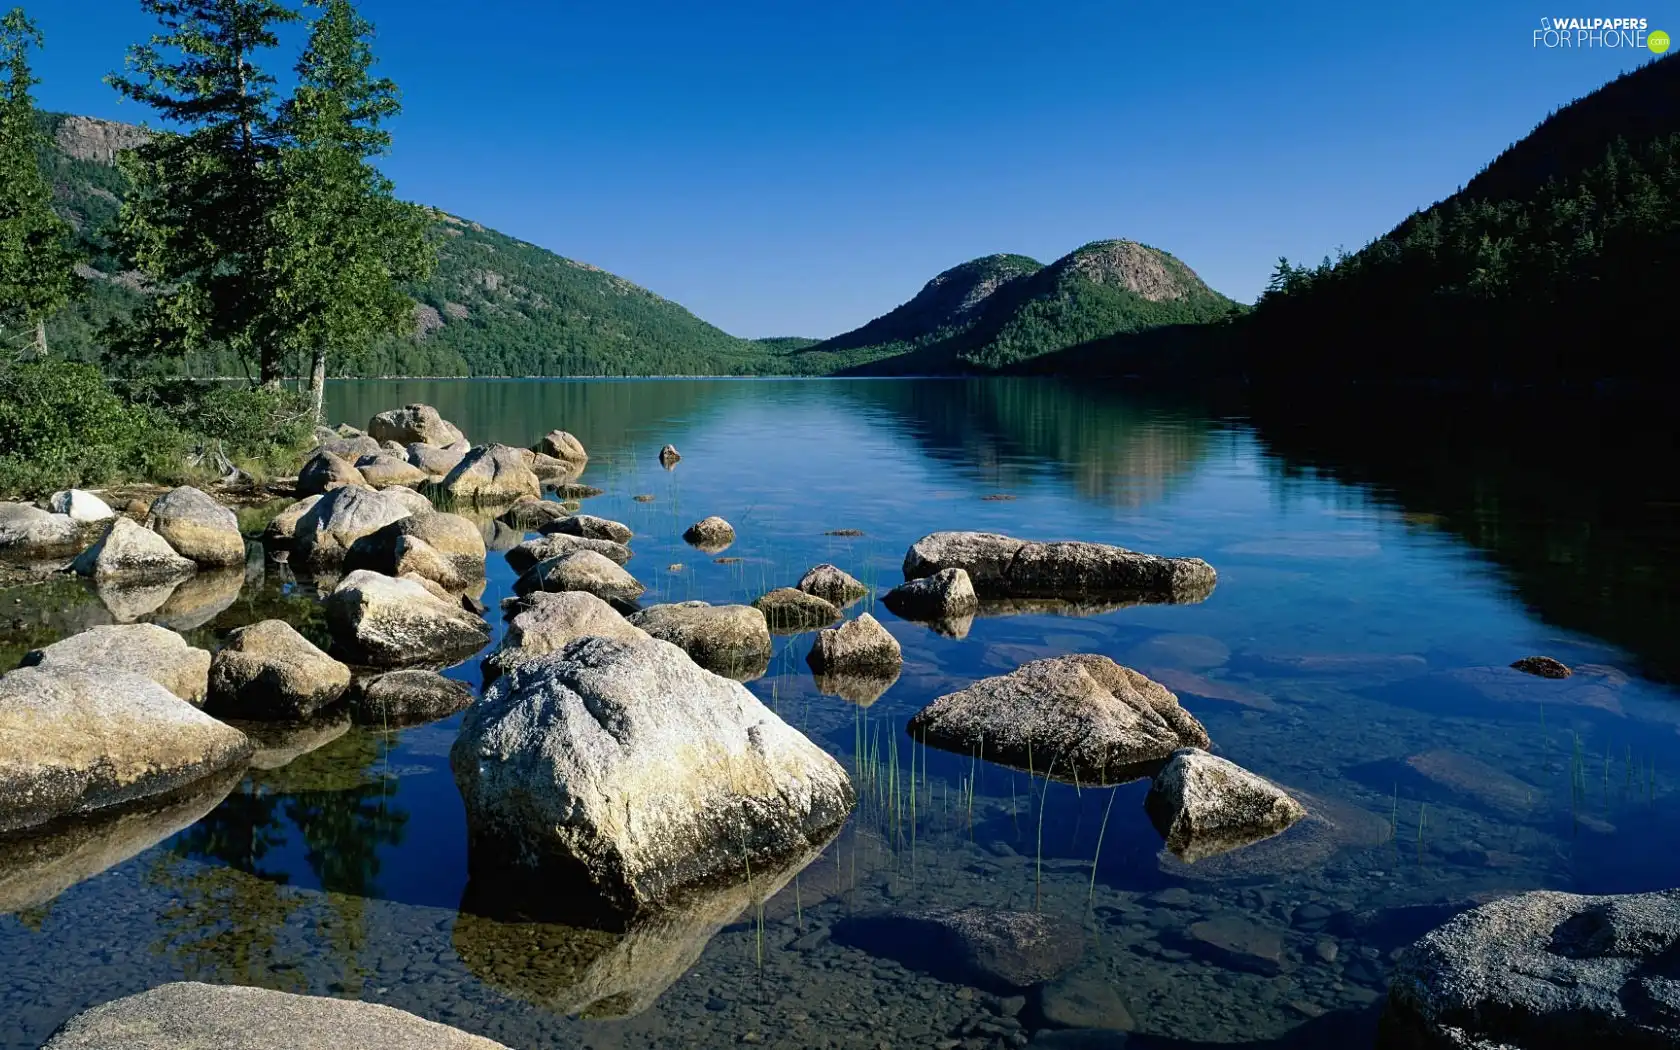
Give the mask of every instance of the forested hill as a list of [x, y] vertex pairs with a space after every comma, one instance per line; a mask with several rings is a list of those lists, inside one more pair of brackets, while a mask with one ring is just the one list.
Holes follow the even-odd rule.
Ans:
[[[461, 218], [435, 210], [431, 235], [438, 246], [439, 265], [432, 279], [410, 290], [416, 300], [414, 331], [406, 337], [389, 339], [351, 369], [361, 374], [522, 376], [547, 375], [761, 374], [789, 371], [788, 355], [813, 342], [805, 339], [742, 340], [700, 320], [681, 306], [599, 268], [563, 257]], [[116, 215], [126, 183], [114, 164], [116, 152], [141, 142], [145, 132], [131, 125], [60, 114], [42, 116], [53, 147], [43, 157], [59, 211], [72, 223], [90, 262], [81, 269], [83, 293], [49, 325], [49, 340], [55, 351], [80, 360], [99, 360], [103, 324], [130, 309], [145, 291], [137, 275], [123, 271], [101, 232]], [[195, 374], [242, 375], [241, 363], [231, 357], [202, 359], [192, 365]]]

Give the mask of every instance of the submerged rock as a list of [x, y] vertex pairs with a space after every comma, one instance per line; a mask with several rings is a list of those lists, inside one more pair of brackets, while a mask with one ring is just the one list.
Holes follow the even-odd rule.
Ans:
[[971, 984], [1005, 996], [1052, 979], [1077, 964], [1084, 955], [1084, 935], [1078, 924], [1044, 913], [1007, 911], [978, 908], [936, 908], [906, 912], [884, 912], [841, 920], [831, 931], [834, 940], [954, 983]]
[[113, 518], [100, 539], [79, 556], [71, 566], [75, 572], [99, 582], [110, 581], [125, 583], [161, 583], [178, 581], [197, 572], [197, 564], [177, 553], [164, 538], [126, 517]]
[[351, 690], [348, 704], [352, 717], [357, 724], [381, 728], [395, 728], [426, 723], [448, 717], [470, 706], [474, 700], [472, 689], [465, 683], [428, 670], [404, 668], [356, 684]]
[[304, 464], [299, 473], [295, 488], [296, 493], [299, 497], [322, 494], [346, 486], [365, 486], [365, 480], [352, 461], [323, 448]]
[[370, 420], [367, 432], [370, 437], [379, 442], [391, 441], [403, 446], [418, 443], [439, 447], [445, 447], [465, 440], [463, 433], [453, 424], [443, 418], [434, 407], [419, 403], [378, 414]]
[[896, 615], [909, 620], [932, 621], [956, 620], [965, 617], [971, 618], [979, 610], [979, 602], [967, 572], [958, 566], [941, 570], [928, 576], [908, 581], [888, 592], [882, 599], [884, 605]]
[[564, 535], [625, 544], [634, 536], [629, 527], [619, 522], [587, 514], [573, 514], [555, 520], [540, 528], [545, 535]]
[[178, 553], [202, 566], [221, 567], [243, 565], [247, 553], [236, 515], [207, 494], [191, 486], [180, 486], [162, 495], [150, 505], [146, 525], [167, 541]]
[[793, 588], [784, 587], [772, 591], [755, 600], [752, 604], [764, 614], [770, 630], [779, 633], [797, 633], [837, 623], [842, 617], [840, 609], [824, 599]]
[[869, 588], [847, 573], [830, 563], [824, 563], [809, 569], [796, 585], [796, 589], [821, 598], [841, 608], [869, 593]]
[[560, 649], [576, 639], [589, 636], [603, 637], [629, 642], [647, 641], [650, 636], [600, 598], [582, 591], [554, 592], [537, 591], [519, 599], [510, 609], [511, 616], [507, 630], [497, 650], [484, 659], [486, 682], [521, 663]]
[[720, 553], [735, 542], [736, 534], [732, 525], [721, 517], [713, 515], [694, 523], [685, 530], [682, 537], [686, 543], [708, 553]]
[[493, 504], [513, 502], [525, 497], [541, 498], [541, 482], [527, 462], [528, 451], [498, 444], [473, 447], [440, 485], [450, 497], [464, 502]]
[[1164, 759], [1182, 747], [1207, 747], [1210, 741], [1204, 728], [1165, 687], [1101, 655], [1077, 654], [1028, 662], [1008, 674], [982, 680], [961, 691], [941, 696], [913, 716], [907, 727], [912, 737], [942, 748], [1025, 769], [1089, 783], [1108, 783], [1117, 775], [1130, 777], [1129, 767]]
[[651, 636], [678, 646], [703, 668], [739, 681], [762, 675], [771, 656], [772, 642], [764, 615], [756, 608], [739, 605], [712, 606], [702, 600], [650, 606], [631, 615], [627, 621]]
[[589, 456], [581, 441], [567, 431], [557, 429], [551, 431], [534, 447], [533, 451], [560, 460], [575, 463], [586, 462]]
[[454, 514], [432, 511], [402, 517], [355, 541], [344, 558], [344, 570], [369, 569], [389, 576], [401, 576], [411, 573], [425, 577], [450, 590], [461, 590], [483, 580], [485, 575], [486, 546], [480, 529], [472, 521]]
[[1562, 679], [1570, 677], [1573, 673], [1569, 667], [1553, 658], [1544, 656], [1528, 656], [1513, 662], [1510, 667], [1524, 673], [1550, 679]]
[[656, 640], [633, 643], [589, 636], [513, 669], [468, 710], [450, 759], [467, 811], [471, 878], [598, 920], [603, 914], [622, 918], [679, 907], [686, 895], [807, 854], [845, 820], [856, 800], [849, 777], [833, 758], [779, 718], [741, 685], [701, 669], [678, 647]]
[[0, 677], [0, 832], [33, 826], [75, 813], [84, 813], [167, 792], [247, 760], [252, 746], [240, 732], [212, 718], [152, 680], [130, 672], [107, 669], [50, 669], [26, 666]]
[[91, 523], [104, 521], [114, 517], [116, 512], [101, 498], [90, 492], [78, 489], [71, 489], [53, 493], [48, 502], [48, 510], [55, 514], [66, 515], [77, 523]]
[[1288, 792], [1307, 811], [1288, 831], [1227, 852], [1202, 857], [1190, 864], [1164, 849], [1157, 856], [1158, 869], [1170, 878], [1197, 883], [1229, 881], [1240, 882], [1269, 879], [1318, 869], [1340, 853], [1390, 846], [1393, 831], [1386, 813], [1381, 816], [1339, 800], [1310, 794], [1293, 787]]
[[441, 663], [462, 657], [486, 645], [491, 637], [486, 623], [417, 575], [394, 578], [367, 570], [358, 570], [343, 578], [325, 603], [326, 617], [335, 645], [352, 663], [376, 666], [397, 666], [416, 663]]
[[974, 532], [939, 532], [923, 537], [909, 549], [902, 568], [907, 581], [922, 578], [948, 568], [965, 568], [977, 594], [984, 598], [1067, 597], [1085, 595], [1124, 595], [1157, 602], [1200, 602], [1213, 591], [1217, 576], [1213, 567], [1201, 559], [1160, 557], [1100, 543], [1026, 541], [998, 534]]
[[1276, 785], [1224, 759], [1197, 748], [1185, 748], [1174, 752], [1164, 768], [1157, 774], [1145, 801], [1145, 810], [1170, 851], [1188, 863], [1247, 845], [1280, 833], [1306, 815], [1305, 808]]
[[179, 981], [94, 1007], [64, 1023], [42, 1050], [304, 1050], [508, 1050], [500, 1044], [387, 1006], [345, 999], [301, 995], [237, 985], [221, 986]]
[[304, 720], [338, 700], [350, 684], [350, 669], [315, 646], [284, 621], [267, 620], [233, 631], [215, 656], [210, 669], [210, 697], [206, 708], [218, 717], [254, 720]]
[[1560, 1047], [1671, 1047], [1680, 1044], [1680, 989], [1673, 962], [1680, 946], [1680, 889], [1652, 893], [1595, 896], [1536, 890], [1489, 903], [1455, 917], [1404, 951], [1393, 973], [1378, 1045], [1387, 1050], [1495, 1050]]
[[525, 498], [520, 500], [501, 514], [497, 520], [522, 531], [536, 531], [555, 521], [569, 516], [572, 512], [559, 502], [537, 498]]
[[610, 558], [591, 550], [578, 550], [543, 561], [522, 575], [515, 583], [515, 593], [522, 596], [537, 591], [585, 591], [607, 600], [632, 601], [644, 593], [644, 586]]
[[896, 639], [868, 612], [837, 627], [820, 631], [806, 660], [815, 671], [834, 673], [866, 673], [885, 674], [896, 670], [902, 665], [902, 650]]
[[667, 469], [671, 469], [682, 457], [674, 446], [670, 444], [666, 444], [661, 449], [658, 455], [659, 462]]
[[99, 625], [25, 654], [19, 666], [37, 667], [49, 672], [77, 670], [116, 670], [144, 676], [189, 703], [200, 706], [205, 702], [212, 659], [208, 651], [191, 646], [176, 632], [151, 624]]
[[81, 549], [83, 525], [67, 514], [48, 512], [29, 504], [0, 502], [0, 552], [32, 558], [51, 558], [73, 554]]
[[539, 563], [579, 550], [589, 550], [602, 555], [619, 565], [625, 565], [633, 554], [627, 546], [608, 540], [587, 538], [556, 533], [521, 542], [506, 552], [508, 564], [517, 572], [526, 572]]
[[293, 541], [294, 557], [299, 563], [311, 566], [336, 566], [342, 563], [354, 543], [393, 522], [410, 516], [415, 510], [393, 494], [404, 489], [393, 489], [380, 492], [358, 487], [341, 487], [328, 493], [302, 516], [298, 523]]

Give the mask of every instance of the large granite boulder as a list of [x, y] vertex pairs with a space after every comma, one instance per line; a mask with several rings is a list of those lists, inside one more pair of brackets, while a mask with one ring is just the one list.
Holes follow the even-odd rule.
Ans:
[[902, 666], [902, 652], [899, 643], [873, 616], [866, 612], [836, 627], [819, 631], [806, 660], [815, 672], [827, 674], [869, 674], [886, 676]]
[[789, 634], [812, 630], [840, 622], [842, 612], [833, 604], [824, 599], [797, 589], [784, 587], [776, 589], [755, 600], [752, 604], [763, 613], [771, 631], [776, 633]]
[[405, 450], [407, 461], [426, 476], [427, 480], [441, 483], [459, 464], [471, 447], [465, 441], [441, 447], [418, 442], [408, 444]]
[[283, 620], [267, 620], [232, 631], [211, 663], [208, 711], [220, 718], [258, 720], [306, 720], [339, 699], [351, 682], [348, 667], [324, 653]]
[[715, 673], [738, 680], [754, 677], [763, 672], [771, 656], [772, 640], [764, 616], [757, 608], [740, 605], [713, 606], [701, 600], [650, 606], [631, 615], [628, 621], [653, 637], [681, 647], [700, 666]]
[[293, 543], [299, 526], [304, 516], [320, 502], [322, 495], [318, 494], [300, 499], [279, 511], [265, 526], [262, 536], [263, 542], [287, 549]]
[[343, 561], [344, 570], [369, 569], [392, 577], [413, 573], [432, 580], [449, 590], [462, 590], [484, 580], [486, 548], [480, 528], [465, 517], [436, 511], [402, 517], [355, 541]]
[[931, 575], [908, 581], [888, 592], [882, 599], [883, 604], [895, 614], [905, 619], [920, 621], [954, 621], [973, 616], [979, 609], [979, 601], [966, 570], [955, 567], [941, 570]]
[[366, 482], [359, 470], [355, 467], [353, 461], [324, 448], [315, 453], [300, 470], [294, 490], [298, 496], [318, 495], [345, 486], [364, 486]]
[[541, 482], [528, 463], [528, 451], [497, 444], [472, 448], [441, 483], [441, 487], [451, 498], [470, 503], [496, 504], [513, 502], [526, 497], [541, 498]]
[[1101, 655], [1075, 654], [1028, 662], [1009, 674], [984, 679], [960, 691], [937, 698], [911, 718], [907, 728], [912, 737], [938, 747], [1064, 779], [1096, 784], [1131, 778], [1135, 765], [1163, 760], [1182, 747], [1208, 747], [1207, 731], [1164, 686]]
[[0, 833], [38, 825], [66, 815], [89, 812], [170, 791], [244, 761], [252, 752], [245, 735], [205, 714], [152, 680], [130, 672], [107, 669], [50, 669], [27, 666], [0, 677]]
[[152, 623], [96, 626], [25, 654], [19, 666], [40, 668], [52, 672], [76, 670], [114, 670], [132, 673], [147, 678], [192, 704], [202, 705], [206, 698], [212, 658], [208, 651], [191, 646], [177, 633]]
[[447, 597], [436, 584], [414, 575], [395, 578], [367, 570], [356, 570], [342, 579], [325, 603], [326, 620], [336, 649], [355, 664], [392, 667], [420, 663], [443, 663], [469, 654], [487, 644], [491, 633], [484, 621]]
[[820, 597], [838, 607], [844, 607], [869, 593], [869, 588], [854, 577], [830, 563], [824, 563], [809, 569], [796, 585], [797, 590]]
[[1280, 833], [1307, 815], [1304, 807], [1279, 787], [1229, 761], [1195, 747], [1177, 750], [1154, 779], [1145, 801], [1145, 810], [1171, 852], [1188, 863], [1248, 845]]
[[1378, 1045], [1385, 1050], [1548, 1050], [1567, 1047], [1667, 1048], [1680, 1045], [1680, 889], [1598, 897], [1540, 890], [1498, 900], [1464, 912], [1423, 937], [1402, 954], [1393, 973]]
[[126, 517], [118, 517], [111, 520], [103, 535], [77, 558], [71, 567], [75, 572], [99, 582], [110, 581], [131, 584], [158, 584], [180, 580], [197, 572], [197, 564], [181, 555], [161, 536]]
[[71, 489], [54, 492], [48, 501], [48, 510], [55, 514], [65, 514], [77, 523], [101, 522], [114, 517], [116, 512], [100, 497], [88, 491], [77, 489]]
[[484, 659], [484, 675], [487, 682], [518, 664], [557, 650], [581, 637], [603, 637], [630, 642], [646, 641], [650, 637], [643, 629], [632, 624], [606, 601], [583, 591], [549, 592], [537, 591], [520, 598], [510, 606], [508, 627], [496, 651]]
[[48, 512], [30, 504], [0, 502], [0, 552], [31, 558], [45, 559], [73, 554], [81, 549], [83, 525], [68, 514]]
[[582, 463], [588, 461], [588, 454], [581, 441], [567, 431], [557, 429], [549, 432], [534, 448], [535, 452], [560, 460], [572, 463]]
[[503, 1045], [384, 1005], [337, 998], [309, 996], [236, 985], [220, 986], [178, 981], [89, 1009], [63, 1024], [42, 1050], [418, 1050], [508, 1050]]
[[299, 519], [293, 541], [293, 557], [298, 563], [319, 567], [333, 567], [341, 564], [356, 541], [414, 513], [410, 507], [393, 495], [402, 488], [379, 492], [359, 487], [341, 487], [328, 493]]
[[736, 533], [732, 525], [722, 517], [713, 515], [692, 524], [683, 534], [684, 541], [702, 551], [713, 554], [719, 553], [733, 544], [736, 539]]
[[328, 452], [352, 464], [363, 455], [376, 454], [384, 448], [379, 441], [360, 431], [352, 433], [345, 433], [332, 437], [321, 434], [322, 439], [310, 455], [312, 456], [321, 452]]
[[470, 877], [601, 920], [603, 914], [623, 918], [678, 907], [687, 895], [806, 854], [846, 819], [856, 801], [851, 781], [839, 763], [768, 709], [742, 685], [703, 670], [674, 644], [587, 637], [512, 669], [466, 714], [450, 760], [467, 811]]
[[245, 545], [236, 514], [199, 489], [182, 485], [159, 497], [151, 504], [145, 524], [163, 538], [180, 554], [201, 566], [220, 567], [243, 565], [246, 559]]
[[386, 729], [427, 723], [448, 717], [470, 706], [474, 699], [473, 691], [467, 684], [429, 670], [414, 668], [394, 671], [356, 683], [350, 691], [348, 705], [352, 718], [357, 724]]
[[590, 550], [602, 555], [619, 565], [625, 565], [633, 554], [627, 546], [608, 540], [587, 538], [559, 533], [554, 533], [521, 542], [506, 552], [506, 560], [516, 572], [524, 573], [539, 563], [579, 550]]
[[368, 486], [377, 489], [383, 489], [395, 486], [416, 486], [432, 479], [429, 473], [410, 462], [405, 449], [402, 454], [384, 452], [359, 458], [354, 464]]
[[446, 420], [431, 406], [423, 404], [412, 404], [403, 408], [380, 413], [370, 420], [367, 432], [370, 437], [380, 442], [391, 441], [403, 446], [418, 443], [439, 447], [445, 447], [465, 440], [463, 433], [453, 424]]
[[414, 489], [404, 486], [395, 486], [381, 490], [380, 494], [402, 506], [412, 514], [421, 514], [430, 513], [437, 509], [428, 497]]
[[626, 545], [633, 536], [632, 530], [622, 523], [588, 514], [573, 514], [553, 521], [540, 528], [545, 535], [566, 535], [590, 539], [609, 541]]
[[522, 596], [537, 591], [584, 591], [610, 601], [632, 602], [644, 592], [644, 586], [610, 558], [591, 550], [576, 550], [541, 562], [525, 573], [515, 583], [515, 593]]
[[1157, 602], [1199, 602], [1212, 593], [1217, 577], [1213, 567], [1201, 559], [1160, 557], [1106, 544], [1082, 542], [1031, 542], [993, 533], [967, 532], [938, 532], [921, 538], [908, 551], [902, 568], [907, 581], [922, 578], [948, 568], [964, 568], [979, 598], [1051, 598], [1093, 595], [1121, 595]]

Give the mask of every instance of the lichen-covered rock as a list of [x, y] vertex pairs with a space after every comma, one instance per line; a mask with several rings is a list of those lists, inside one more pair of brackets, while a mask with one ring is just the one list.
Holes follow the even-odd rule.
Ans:
[[299, 524], [303, 518], [323, 497], [318, 494], [303, 498], [284, 508], [269, 521], [263, 532], [264, 542], [288, 548], [294, 540]]
[[99, 582], [109, 581], [133, 584], [177, 581], [197, 572], [197, 564], [177, 553], [163, 537], [125, 517], [113, 518], [101, 538], [79, 556], [71, 566], [75, 572]]
[[1165, 759], [1180, 748], [1209, 746], [1207, 732], [1169, 690], [1138, 672], [1099, 655], [1076, 654], [1028, 662], [1009, 674], [984, 679], [958, 692], [939, 697], [911, 718], [907, 728], [912, 737], [934, 746], [1070, 780], [1076, 776], [1084, 783], [1106, 783], [1128, 775], [1127, 767]]
[[628, 622], [623, 615], [602, 599], [582, 591], [552, 592], [537, 591], [512, 603], [508, 628], [497, 650], [485, 658], [484, 668], [487, 681], [521, 663], [560, 649], [578, 638], [593, 636], [632, 642], [646, 641], [650, 635]]
[[299, 563], [312, 566], [336, 566], [342, 563], [355, 542], [398, 520], [411, 516], [413, 510], [393, 495], [403, 489], [394, 489], [381, 492], [359, 487], [341, 487], [328, 493], [302, 516], [297, 525], [293, 541], [294, 557]]
[[299, 497], [322, 494], [344, 486], [362, 486], [367, 483], [352, 461], [323, 448], [306, 462], [300, 470], [295, 488], [296, 493]]
[[796, 586], [798, 590], [820, 597], [838, 607], [843, 607], [869, 593], [869, 588], [852, 576], [829, 562], [812, 567], [800, 580]]
[[157, 498], [150, 506], [146, 525], [163, 538], [181, 555], [202, 566], [221, 567], [244, 564], [246, 556], [245, 544], [236, 515], [204, 492], [189, 486], [180, 486]]
[[497, 520], [523, 531], [535, 531], [557, 520], [570, 516], [574, 511], [568, 509], [559, 502], [537, 498], [526, 498], [520, 500], [503, 512]]
[[416, 490], [405, 486], [395, 486], [381, 490], [380, 494], [405, 508], [412, 514], [424, 514], [433, 512], [436, 508], [429, 498]]
[[241, 733], [208, 716], [148, 677], [112, 669], [52, 669], [26, 666], [0, 677], [0, 833], [33, 826], [70, 814], [88, 812], [170, 791], [244, 761], [251, 753], [251, 744]]
[[772, 591], [755, 600], [752, 604], [763, 613], [771, 631], [778, 633], [795, 633], [815, 629], [837, 623], [842, 617], [840, 610], [833, 604], [824, 599], [797, 589], [784, 587]]
[[356, 684], [351, 690], [348, 704], [352, 717], [357, 724], [373, 727], [392, 728], [422, 724], [448, 717], [470, 706], [474, 699], [472, 689], [465, 683], [424, 669], [404, 669], [390, 672]]
[[368, 569], [393, 577], [413, 573], [431, 580], [450, 590], [465, 589], [485, 579], [486, 548], [480, 528], [471, 521], [458, 515], [434, 511], [400, 518], [355, 541], [344, 558], [344, 570]]
[[672, 444], [666, 444], [661, 449], [658, 455], [659, 462], [667, 469], [671, 468], [682, 458], [677, 449]]
[[931, 575], [906, 582], [887, 593], [882, 600], [887, 609], [905, 619], [924, 621], [941, 621], [972, 617], [979, 608], [979, 601], [966, 570], [954, 567], [941, 570]]
[[418, 442], [408, 444], [405, 451], [408, 463], [425, 474], [428, 481], [440, 482], [457, 467], [470, 449], [470, 445], [462, 442], [440, 447]]
[[1523, 673], [1550, 679], [1562, 679], [1571, 677], [1573, 672], [1570, 668], [1554, 658], [1543, 656], [1528, 656], [1513, 662], [1510, 667]]
[[96, 670], [108, 669], [132, 673], [150, 679], [184, 700], [202, 706], [206, 697], [211, 655], [208, 651], [191, 646], [175, 631], [151, 624], [128, 624], [96, 626], [25, 654], [19, 666], [42, 668], [47, 671]]
[[1680, 889], [1648, 893], [1595, 896], [1536, 890], [1488, 903], [1458, 915], [1408, 948], [1395, 965], [1378, 1044], [1384, 1050], [1538, 1050], [1555, 1047], [1672, 1047], [1680, 1044], [1680, 985], [1674, 975], [1674, 958], [1680, 947]]
[[522, 596], [537, 591], [585, 591], [607, 600], [632, 601], [644, 593], [644, 586], [613, 560], [593, 550], [576, 550], [541, 562], [522, 575], [515, 583], [515, 593]]
[[503, 885], [623, 917], [673, 908], [692, 892], [807, 853], [845, 820], [856, 800], [850, 780], [840, 764], [757, 700], [743, 685], [702, 670], [677, 646], [655, 640], [634, 643], [590, 636], [516, 668], [495, 683], [465, 717], [450, 760], [467, 811], [470, 873], [475, 882]]
[[528, 451], [498, 444], [472, 448], [440, 484], [443, 490], [455, 499], [467, 502], [492, 504], [513, 502], [526, 497], [541, 498], [541, 482], [527, 462]]
[[441, 447], [447, 446], [466, 440], [457, 427], [442, 417], [434, 407], [423, 404], [412, 404], [402, 408], [381, 413], [370, 419], [367, 434], [377, 441], [391, 441], [403, 446], [418, 443]]
[[263, 720], [305, 720], [339, 699], [351, 682], [349, 668], [327, 655], [282, 620], [267, 620], [233, 631], [211, 663], [208, 711], [220, 718]]
[[309, 996], [236, 985], [220, 986], [178, 981], [98, 1006], [73, 1017], [55, 1033], [42, 1050], [417, 1050], [508, 1050], [503, 1045], [384, 1005], [336, 998]]
[[732, 545], [736, 539], [736, 534], [732, 525], [720, 516], [712, 515], [693, 524], [683, 533], [684, 542], [709, 553], [718, 553]]
[[573, 514], [553, 521], [540, 528], [545, 535], [567, 535], [590, 539], [605, 540], [625, 545], [633, 536], [632, 530], [622, 523], [588, 514]]
[[65, 514], [77, 523], [90, 523], [104, 521], [114, 517], [116, 512], [104, 501], [93, 493], [78, 489], [56, 491], [48, 500], [48, 510], [55, 514]]
[[1248, 845], [1284, 831], [1307, 814], [1304, 807], [1276, 785], [1220, 757], [1214, 756], [1199, 748], [1186, 748], [1175, 751], [1161, 772], [1157, 774], [1145, 799], [1145, 810], [1171, 852], [1188, 863]]
[[814, 671], [824, 673], [863, 673], [888, 674], [902, 666], [902, 652], [899, 643], [873, 616], [866, 612], [840, 626], [819, 631], [806, 660]]
[[360, 457], [355, 465], [367, 485], [376, 489], [383, 489], [395, 486], [413, 486], [427, 482], [431, 478], [428, 473], [409, 462], [405, 450], [401, 455], [388, 452]]
[[628, 621], [652, 636], [681, 647], [700, 667], [739, 681], [761, 674], [768, 663], [772, 649], [771, 637], [763, 614], [756, 608], [740, 605], [713, 606], [700, 600], [652, 606], [634, 613]]
[[465, 656], [487, 644], [491, 635], [484, 621], [434, 589], [436, 585], [417, 576], [394, 578], [367, 570], [357, 570], [344, 577], [325, 602], [326, 620], [336, 648], [352, 663], [375, 666], [398, 666], [417, 663], [439, 663]]
[[67, 514], [49, 512], [28, 504], [0, 502], [0, 552], [32, 558], [52, 558], [76, 553], [81, 547], [84, 526]]
[[975, 592], [982, 598], [1068, 597], [1086, 595], [1125, 595], [1157, 602], [1200, 602], [1211, 593], [1218, 578], [1213, 567], [1201, 559], [1160, 557], [1106, 544], [1079, 542], [1033, 542], [987, 532], [938, 532], [921, 538], [909, 549], [902, 567], [906, 580], [914, 580], [953, 567], [966, 569]]
[[610, 540], [592, 539], [555, 532], [522, 542], [506, 552], [507, 562], [517, 572], [526, 572], [537, 564], [579, 550], [590, 550], [602, 555], [619, 565], [625, 565], [633, 554], [628, 547]]
[[571, 462], [587, 462], [588, 454], [582, 443], [573, 435], [566, 431], [557, 429], [549, 432], [535, 447], [533, 451], [561, 460]]

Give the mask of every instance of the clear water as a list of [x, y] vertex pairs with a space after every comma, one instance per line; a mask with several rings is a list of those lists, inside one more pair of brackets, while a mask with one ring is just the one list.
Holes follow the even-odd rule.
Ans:
[[[459, 718], [389, 733], [326, 724], [298, 734], [290, 763], [248, 772], [224, 799], [199, 798], [101, 834], [68, 859], [0, 850], [0, 1048], [33, 1048], [80, 1009], [174, 979], [230, 982], [380, 1001], [520, 1047], [1017, 1045], [1041, 1025], [1036, 998], [1026, 1005], [825, 936], [845, 916], [950, 904], [1051, 912], [1082, 929], [1076, 980], [1111, 990], [1091, 1022], [1134, 1027], [1137, 1045], [1368, 1046], [1394, 951], [1453, 912], [1487, 896], [1541, 887], [1598, 893], [1677, 885], [1675, 777], [1680, 768], [1680, 709], [1674, 689], [1676, 483], [1624, 449], [1669, 461], [1671, 431], [1617, 437], [1549, 412], [1397, 406], [1385, 441], [1379, 411], [1211, 410], [1047, 381], [667, 381], [349, 382], [329, 388], [330, 416], [362, 424], [374, 412], [418, 400], [434, 404], [475, 438], [527, 445], [555, 426], [574, 431], [590, 449], [588, 511], [629, 523], [645, 600], [747, 601], [829, 560], [883, 590], [898, 582], [904, 549], [924, 533], [957, 528], [1098, 541], [1212, 561], [1220, 584], [1202, 605], [976, 619], [966, 640], [945, 637], [865, 603], [904, 646], [903, 674], [868, 706], [819, 692], [803, 660], [810, 635], [779, 638], [770, 671], [748, 687], [867, 782], [858, 814], [828, 850], [771, 899], [626, 946], [559, 928], [499, 923], [465, 912], [464, 816], [446, 761]], [[1106, 789], [1057, 783], [908, 744], [902, 724], [929, 699], [1034, 658], [1071, 652], [1103, 653], [1164, 680], [1207, 726], [1218, 752], [1303, 794], [1329, 821], [1193, 867], [1166, 858], [1142, 810], [1143, 782]], [[127, 617], [173, 615], [199, 645], [242, 623], [282, 614], [320, 636], [313, 594], [271, 564], [195, 615], [120, 609]], [[80, 582], [8, 587], [3, 658], [113, 615]], [[683, 544], [683, 528], [712, 513], [734, 522], [740, 540], [716, 559]], [[1566, 682], [1519, 676], [1504, 665], [1539, 652], [1579, 667]], [[494, 609], [515, 577], [493, 552], [485, 601]], [[670, 472], [654, 456], [667, 441], [684, 455]], [[879, 742], [879, 762], [864, 770], [857, 741]], [[476, 684], [476, 658], [448, 672]]]

